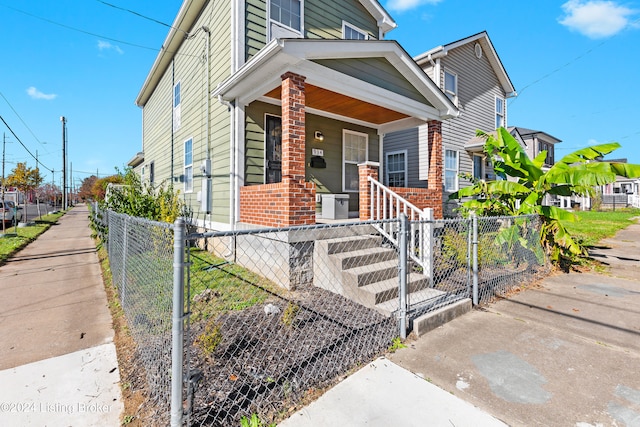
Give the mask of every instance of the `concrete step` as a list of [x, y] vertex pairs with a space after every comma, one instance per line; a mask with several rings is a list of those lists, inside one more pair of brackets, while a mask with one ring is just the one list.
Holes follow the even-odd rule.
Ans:
[[330, 239], [325, 240], [323, 243], [327, 248], [327, 252], [329, 255], [346, 252], [355, 251], [363, 249], [381, 247], [382, 237], [378, 235], [362, 235], [360, 236], [354, 236]]
[[398, 276], [398, 260], [389, 260], [366, 265], [354, 267], [349, 269], [343, 270], [344, 286], [362, 287], [370, 284], [387, 280]]
[[332, 254], [331, 257], [335, 259], [338, 265], [344, 270], [361, 266], [369, 265], [384, 261], [387, 261], [397, 259], [398, 255], [394, 249], [376, 246], [368, 248]]
[[[390, 300], [398, 300], [399, 288], [399, 280], [397, 276], [396, 277], [382, 281], [374, 283], [358, 288], [360, 298], [365, 305], [372, 307]], [[411, 273], [408, 278], [407, 283], [408, 293], [417, 292], [427, 287], [429, 283], [428, 278], [418, 273]]]
[[466, 298], [443, 307], [435, 311], [427, 313], [413, 320], [413, 331], [418, 337], [458, 317], [471, 311], [472, 307], [471, 299]]
[[[447, 293], [431, 288], [424, 288], [414, 292], [410, 292], [407, 297], [409, 306], [425, 303], [431, 301], [435, 302], [444, 297]], [[375, 305], [375, 307], [380, 313], [388, 315], [398, 310], [399, 308], [399, 298], [395, 298]], [[428, 283], [428, 279], [425, 279]]]

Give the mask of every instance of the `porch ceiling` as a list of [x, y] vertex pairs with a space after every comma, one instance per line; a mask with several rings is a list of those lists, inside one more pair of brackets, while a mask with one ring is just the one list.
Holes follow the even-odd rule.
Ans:
[[[267, 102], [280, 102], [281, 76], [287, 72], [292, 72], [305, 77], [307, 112], [321, 114], [343, 120], [351, 120], [360, 124], [377, 128], [382, 133], [414, 127], [431, 120], [442, 120], [457, 116], [459, 111], [444, 94], [396, 42], [390, 41], [316, 40], [299, 39], [273, 39], [254, 57], [212, 91], [212, 97], [242, 105], [248, 105], [252, 102], [261, 99]], [[346, 60], [381, 58], [394, 68], [396, 77], [423, 99], [408, 96], [391, 85], [379, 85], [320, 64], [324, 60]]]
[[[363, 101], [316, 86], [306, 83], [305, 88], [306, 107], [344, 117], [346, 117], [360, 121], [381, 125], [409, 118], [410, 116], [399, 112]], [[266, 97], [278, 100], [281, 100], [281, 86], [279, 86], [265, 94]]]

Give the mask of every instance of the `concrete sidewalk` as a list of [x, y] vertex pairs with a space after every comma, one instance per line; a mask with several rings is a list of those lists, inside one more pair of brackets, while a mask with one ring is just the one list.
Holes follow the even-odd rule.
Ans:
[[89, 226], [88, 209], [84, 205], [73, 208], [52, 227], [0, 268], [0, 385], [0, 425], [93, 426], [117, 426], [123, 408], [119, 385], [119, 374], [113, 337], [113, 330], [97, 254]]
[[513, 426], [640, 426], [640, 267], [640, 225], [632, 225], [606, 241], [592, 254], [609, 265], [611, 274], [557, 274], [547, 278], [538, 285], [511, 298], [468, 313], [408, 343], [408, 347], [366, 366], [330, 390], [315, 402], [285, 420], [280, 426], [453, 426], [503, 425], [500, 421]]

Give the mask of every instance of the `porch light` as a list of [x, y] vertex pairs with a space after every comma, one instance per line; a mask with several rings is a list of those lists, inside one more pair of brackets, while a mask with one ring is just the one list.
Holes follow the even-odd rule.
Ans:
[[322, 132], [320, 131], [315, 131], [314, 134], [314, 139], [321, 142], [324, 140], [324, 136]]

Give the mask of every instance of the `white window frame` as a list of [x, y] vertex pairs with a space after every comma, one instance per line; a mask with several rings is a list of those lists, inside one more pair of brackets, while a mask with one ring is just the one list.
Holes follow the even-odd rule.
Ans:
[[[459, 173], [460, 151], [456, 150], [445, 148], [444, 159], [444, 181], [445, 191], [449, 192], [453, 192], [458, 191], [459, 187], [459, 179], [458, 175]], [[455, 169], [451, 169], [447, 167], [447, 152], [455, 153], [456, 159], [456, 164]], [[447, 172], [454, 172], [454, 184], [453, 188], [447, 187]]]
[[[500, 127], [505, 127], [506, 129], [506, 103], [504, 98], [496, 95], [495, 100], [494, 108], [495, 112], [495, 120], [496, 130]], [[498, 103], [500, 100], [502, 107], [502, 111], [498, 111]], [[503, 124], [499, 125], [498, 121], [499, 119], [502, 123]]]
[[[346, 35], [346, 31], [347, 27], [354, 32], [358, 33], [364, 36], [362, 40], [369, 40], [369, 33], [364, 30], [348, 22], [343, 20], [342, 23], [342, 37], [343, 39], [347, 39]], [[352, 40], [361, 40], [359, 39], [349, 39]]]
[[297, 0], [300, 4], [300, 22], [299, 24], [300, 28], [298, 29], [291, 27], [288, 25], [277, 20], [271, 18], [271, 6], [272, 0], [267, 0], [267, 14], [269, 25], [269, 41], [274, 37], [271, 33], [271, 24], [275, 23], [277, 25], [288, 30], [298, 34], [302, 36], [304, 29], [304, 0]]
[[[450, 70], [445, 68], [443, 73], [443, 91], [452, 102], [457, 106], [459, 97], [458, 92], [458, 88], [459, 84], [458, 79], [458, 75]], [[453, 91], [447, 89], [446, 85], [447, 79], [447, 74], [448, 74], [454, 77], [454, 87]]]
[[[174, 84], [172, 94], [173, 116], [173, 127], [174, 131], [179, 129], [181, 126], [181, 104], [182, 100], [181, 89], [181, 81], [179, 81]], [[178, 97], [176, 95], [176, 88], [178, 91]], [[176, 98], [178, 98], [177, 103]]]
[[[472, 159], [472, 176], [476, 179], [485, 179], [485, 156], [477, 154], [473, 154]], [[476, 161], [480, 161], [480, 176], [476, 176], [475, 171], [476, 173]]]
[[[346, 165], [356, 165], [356, 170], [358, 164], [368, 161], [369, 147], [369, 136], [368, 134], [345, 129], [343, 129], [342, 146], [342, 186], [343, 192], [348, 192], [355, 193], [359, 192], [359, 188], [353, 189], [346, 189]], [[345, 148], [346, 142], [346, 135], [351, 135], [360, 136], [365, 138], [365, 159], [355, 161], [346, 159], [346, 152]]]
[[[183, 188], [185, 193], [193, 193], [193, 138], [189, 138], [184, 141], [183, 146], [184, 173], [184, 186]], [[191, 148], [190, 155], [191, 159], [190, 163], [187, 163], [187, 143], [190, 143]]]
[[393, 151], [385, 154], [385, 182], [387, 186], [391, 186], [389, 180], [390, 171], [389, 168], [389, 157], [395, 155], [401, 154], [404, 155], [404, 167], [402, 171], [393, 171], [393, 173], [397, 174], [401, 173], [404, 174], [404, 187], [408, 186], [408, 150], [396, 150], [398, 151]]

